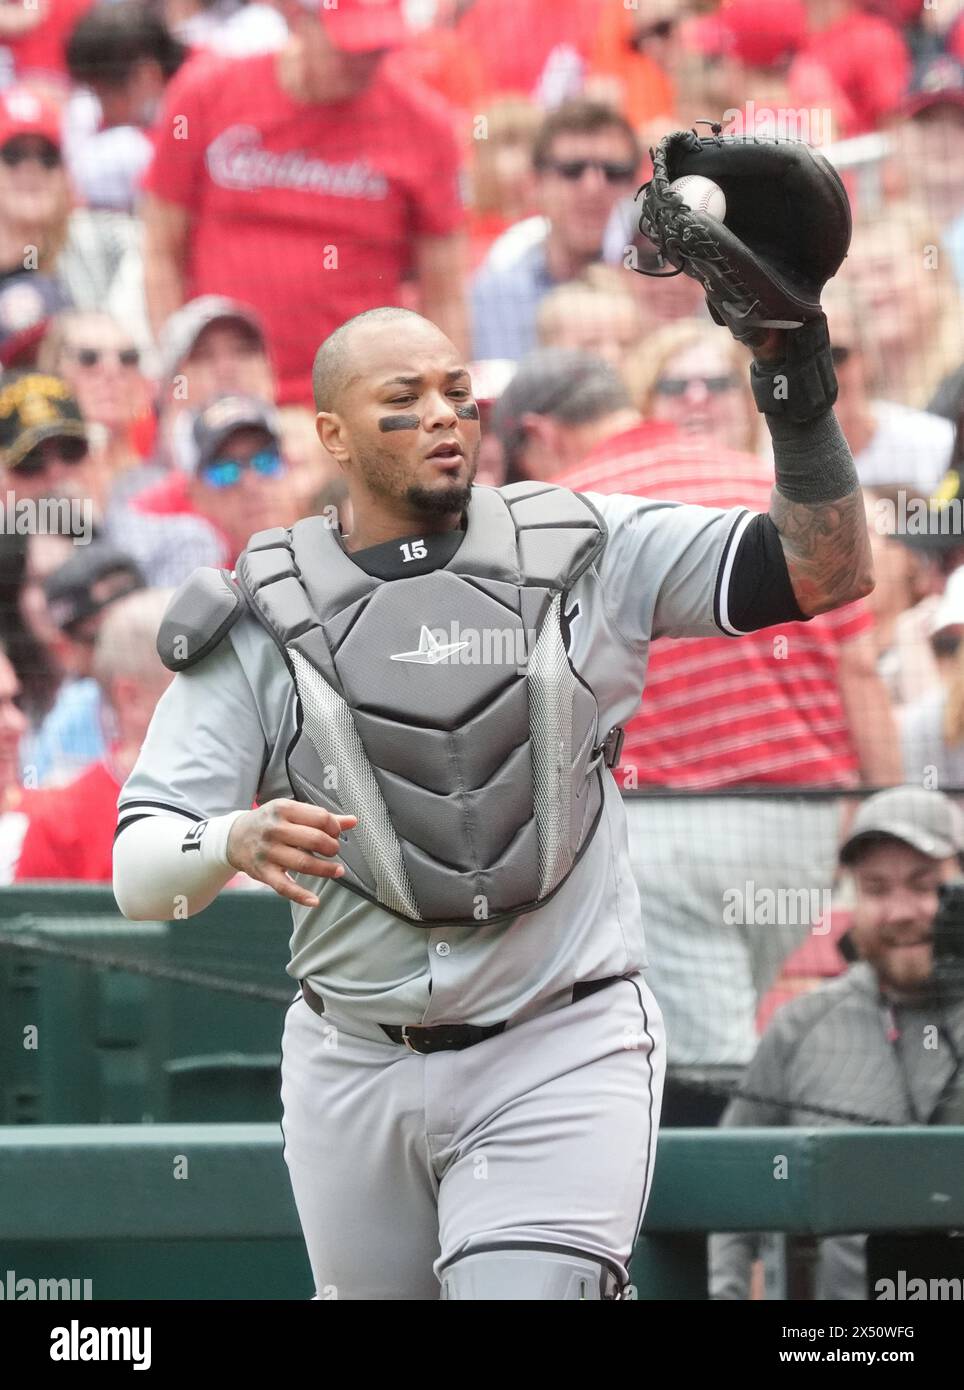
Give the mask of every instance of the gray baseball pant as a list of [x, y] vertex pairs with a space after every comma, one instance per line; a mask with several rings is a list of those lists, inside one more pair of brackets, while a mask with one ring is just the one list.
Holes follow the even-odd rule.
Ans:
[[617, 1267], [622, 1283], [650, 1192], [665, 1065], [662, 1017], [641, 973], [636, 973], [576, 1002], [533, 1017], [464, 1050], [418, 1055], [388, 1040], [375, 1025], [360, 1026], [326, 1002], [325, 1016], [316, 1015], [300, 997], [288, 1008], [283, 1037], [282, 1084], [284, 1151], [319, 1299], [436, 1300], [442, 1270], [455, 1256], [484, 1247], [562, 1245]]

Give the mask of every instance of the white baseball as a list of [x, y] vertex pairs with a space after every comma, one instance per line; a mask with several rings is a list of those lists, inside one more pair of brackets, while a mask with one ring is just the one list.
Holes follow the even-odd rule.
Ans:
[[721, 221], [725, 220], [726, 208], [726, 200], [722, 189], [713, 181], [705, 177], [697, 175], [689, 175], [676, 179], [670, 186], [671, 191], [680, 195], [689, 209], [705, 213]]

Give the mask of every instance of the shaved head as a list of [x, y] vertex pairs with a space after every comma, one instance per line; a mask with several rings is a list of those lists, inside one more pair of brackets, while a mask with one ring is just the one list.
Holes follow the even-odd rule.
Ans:
[[356, 544], [457, 525], [470, 499], [481, 439], [480, 411], [474, 399], [468, 369], [456, 346], [438, 326], [411, 310], [387, 306], [363, 312], [344, 323], [324, 341], [315, 356], [313, 386], [317, 408], [316, 431], [323, 446], [346, 473], [355, 526], [352, 533]]
[[359, 338], [364, 339], [366, 328], [378, 329], [399, 321], [423, 325], [437, 333], [434, 325], [414, 311], [395, 306], [385, 306], [364, 311], [347, 320], [331, 333], [318, 348], [313, 364], [312, 381], [316, 412], [336, 412], [346, 387], [364, 375], [364, 364], [358, 361], [354, 350]]

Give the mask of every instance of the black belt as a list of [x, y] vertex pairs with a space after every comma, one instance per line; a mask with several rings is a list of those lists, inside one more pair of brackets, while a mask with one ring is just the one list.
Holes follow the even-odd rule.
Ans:
[[[506, 1021], [487, 1026], [458, 1023], [445, 1023], [434, 1025], [402, 1025], [386, 1024], [378, 1025], [391, 1041], [421, 1055], [447, 1050], [461, 1050], [503, 1032], [507, 1026]], [[626, 977], [613, 976], [577, 983], [573, 986], [571, 1003], [576, 1002]], [[302, 995], [310, 1008], [320, 1016], [325, 1016], [324, 1000], [303, 980], [301, 984]]]

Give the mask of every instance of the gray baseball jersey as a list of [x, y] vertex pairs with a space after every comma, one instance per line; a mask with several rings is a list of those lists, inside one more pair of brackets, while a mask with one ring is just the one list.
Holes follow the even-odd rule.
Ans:
[[[560, 997], [578, 980], [632, 973], [646, 964], [639, 898], [628, 856], [624, 809], [614, 779], [606, 772], [604, 809], [598, 830], [579, 863], [558, 892], [538, 909], [507, 922], [427, 929], [408, 924], [329, 879], [300, 878], [320, 899], [317, 909], [294, 905], [289, 974], [313, 984], [325, 998], [363, 1023], [467, 1021], [482, 1025], [538, 1012], [554, 997]], [[703, 636], [735, 631], [727, 622], [727, 585], [733, 554], [750, 514], [740, 508], [720, 510], [624, 496], [585, 493], [606, 521], [610, 536], [600, 559], [573, 585], [567, 606], [570, 663], [596, 696], [601, 732], [630, 718], [641, 698], [650, 640], [660, 635]], [[176, 677], [158, 705], [136, 765], [121, 792], [118, 819], [173, 810], [204, 819], [294, 793], [285, 771], [285, 754], [296, 729], [296, 691], [270, 635], [246, 614], [213, 653]], [[419, 645], [416, 622], [408, 646]]]
[[[629, 863], [625, 815], [613, 777], [606, 771], [600, 826], [570, 876], [538, 909], [498, 923], [426, 928], [403, 921], [330, 879], [308, 879], [320, 906], [293, 909], [290, 973], [321, 995], [312, 1009], [299, 997], [287, 1011], [282, 1044], [283, 1149], [319, 1298], [539, 1297], [556, 1273], [581, 1287], [587, 1259], [624, 1286], [650, 1189], [665, 1066], [662, 1017], [641, 973], [645, 958], [639, 895]], [[641, 696], [651, 638], [732, 632], [727, 618], [732, 557], [749, 514], [588, 493], [610, 530], [607, 546], [569, 592], [564, 623], [570, 662], [597, 698], [600, 736], [632, 715]], [[246, 615], [214, 651], [177, 676], [157, 708], [140, 757], [120, 797], [120, 821], [169, 808], [202, 820], [292, 793], [284, 758], [296, 729], [295, 688], [272, 638]], [[419, 1054], [388, 1040], [381, 1024], [506, 1023], [504, 1031], [466, 1048]], [[411, 633], [398, 633], [401, 650], [418, 647], [418, 622], [413, 613]], [[573, 984], [623, 978], [576, 999]]]

